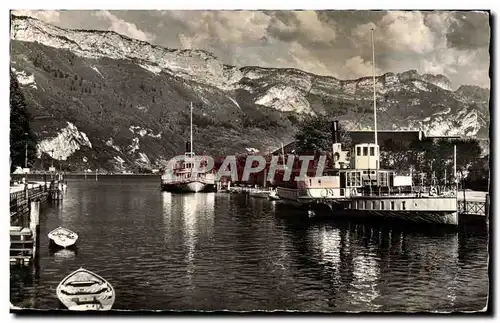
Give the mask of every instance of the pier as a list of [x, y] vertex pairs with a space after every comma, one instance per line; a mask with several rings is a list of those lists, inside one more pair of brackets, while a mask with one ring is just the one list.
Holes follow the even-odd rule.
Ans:
[[24, 265], [36, 261], [39, 242], [39, 218], [41, 205], [49, 200], [55, 200], [59, 201], [63, 195], [62, 183], [58, 181], [52, 181], [51, 183], [41, 182], [29, 182], [21, 184], [17, 184], [10, 187], [10, 260], [11, 264], [20, 264]]

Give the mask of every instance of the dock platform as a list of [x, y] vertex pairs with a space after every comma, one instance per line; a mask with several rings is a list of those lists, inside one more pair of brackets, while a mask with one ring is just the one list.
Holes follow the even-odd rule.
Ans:
[[27, 265], [36, 260], [37, 256], [39, 241], [39, 217], [41, 204], [48, 200], [55, 199], [60, 200], [63, 196], [61, 188], [61, 183], [53, 181], [49, 183], [43, 182], [30, 182], [23, 184], [18, 184], [10, 186], [10, 264], [16, 264]]

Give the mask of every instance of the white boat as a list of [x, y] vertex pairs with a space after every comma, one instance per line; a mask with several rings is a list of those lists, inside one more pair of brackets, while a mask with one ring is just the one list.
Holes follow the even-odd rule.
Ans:
[[274, 190], [270, 191], [268, 198], [270, 200], [278, 200], [280, 199], [278, 195], [277, 190]]
[[66, 248], [73, 246], [76, 242], [78, 238], [78, 234], [73, 231], [66, 228], [60, 227], [57, 228], [48, 233], [48, 237], [52, 243], [56, 245], [61, 247]]
[[94, 310], [101, 311], [106, 311], [111, 309], [115, 300], [115, 292], [111, 284], [97, 274], [82, 268], [80, 268], [69, 275], [61, 281], [56, 290], [57, 296], [63, 305], [64, 304], [69, 310], [78, 311]]
[[[315, 216], [324, 213], [330, 216], [377, 216], [418, 222], [457, 225], [458, 221], [458, 206], [456, 190], [456, 184], [452, 189], [456, 193], [443, 192], [432, 185], [429, 190], [429, 194], [422, 194], [427, 188], [422, 186], [417, 192], [414, 187], [411, 170], [409, 175], [398, 175], [395, 171], [379, 168], [380, 154], [377, 135], [377, 121], [375, 74], [373, 76], [374, 143], [355, 144], [350, 154], [342, 149], [341, 144], [337, 141], [339, 137], [337, 120], [333, 124], [333, 141], [332, 152], [335, 157], [335, 167], [332, 173], [317, 177], [306, 177], [302, 180], [285, 182], [278, 187], [278, 196], [288, 203], [313, 209]], [[456, 150], [454, 156], [454, 172], [456, 175]]]
[[[193, 193], [205, 191], [211, 192], [216, 191], [215, 179], [215, 175], [206, 168], [208, 160], [198, 159], [193, 151], [192, 124], [192, 114], [193, 108], [191, 103], [191, 134], [190, 141], [186, 143], [186, 150], [183, 159], [174, 163], [170, 169], [165, 170], [161, 178], [161, 189], [165, 191], [174, 192], [182, 192]], [[201, 167], [196, 168], [196, 163], [200, 163]]]

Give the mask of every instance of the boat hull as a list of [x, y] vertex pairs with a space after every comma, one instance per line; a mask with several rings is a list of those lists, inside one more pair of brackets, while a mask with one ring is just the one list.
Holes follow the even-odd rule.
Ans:
[[[373, 199], [375, 198], [342, 200], [318, 200], [307, 203], [309, 209], [314, 210], [317, 216], [335, 217], [368, 218], [376, 217], [414, 222], [439, 224], [448, 225], [458, 225], [458, 212], [456, 206], [456, 198], [395, 198]], [[383, 201], [385, 207], [392, 205], [395, 209], [384, 209], [379, 207]], [[402, 208], [403, 202], [406, 209]]]
[[59, 227], [54, 230], [48, 233], [48, 237], [50, 242], [51, 247], [68, 248], [75, 246], [78, 239], [78, 234], [71, 230]]
[[268, 198], [270, 194], [270, 192], [263, 191], [261, 192], [250, 192], [249, 195], [250, 197], [259, 198]]
[[269, 200], [273, 201], [280, 200], [279, 196], [275, 194], [270, 194], [268, 197]]
[[115, 292], [112, 286], [104, 279], [98, 275], [82, 268], [72, 273], [60, 282], [56, 290], [56, 293], [61, 303], [70, 310], [75, 311], [85, 311], [89, 310], [100, 311], [106, 311], [111, 309], [115, 300]]
[[209, 192], [215, 192], [216, 188], [215, 184], [200, 182], [202, 181], [189, 181], [191, 182], [186, 182], [171, 184], [162, 183], [162, 189], [163, 191], [183, 193]]
[[311, 207], [317, 217], [327, 217], [332, 218], [336, 217], [351, 218], [364, 218], [368, 219], [377, 217], [387, 219], [421, 223], [428, 223], [444, 225], [452, 225], [456, 226], [458, 223], [458, 217], [457, 212], [449, 211], [391, 211], [387, 210], [383, 211], [367, 210], [326, 210], [325, 208]]
[[[280, 198], [287, 205], [297, 210], [314, 210], [314, 218], [332, 218], [336, 217], [353, 218], [382, 218], [405, 221], [423, 223], [428, 223], [458, 226], [459, 218], [457, 208], [456, 199], [452, 197], [429, 197], [425, 198], [403, 197], [398, 197], [397, 196], [382, 198], [358, 198], [338, 199]], [[303, 211], [305, 217], [309, 217], [308, 213]], [[385, 209], [382, 209], [381, 204], [383, 200]], [[393, 209], [389, 209], [392, 203]]]

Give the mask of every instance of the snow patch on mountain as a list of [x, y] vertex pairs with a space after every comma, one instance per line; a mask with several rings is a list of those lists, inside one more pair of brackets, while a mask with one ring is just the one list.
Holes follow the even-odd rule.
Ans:
[[73, 124], [67, 121], [67, 127], [60, 130], [60, 131], [56, 137], [42, 140], [37, 146], [37, 154], [39, 159], [42, 153], [48, 153], [52, 158], [60, 160], [65, 160], [76, 151], [81, 149], [81, 147], [86, 146], [92, 149], [92, 145], [85, 133], [78, 130], [78, 128]]
[[162, 133], [160, 132], [157, 134], [153, 134], [152, 131], [146, 135], [153, 138], [160, 139], [162, 137]]
[[422, 91], [429, 92], [429, 89], [420, 81], [413, 81], [413, 83], [415, 86], [417, 88]]
[[130, 126], [129, 129], [133, 134], [138, 134], [142, 137], [143, 137], [147, 134], [147, 130], [142, 128], [138, 126]]
[[137, 161], [142, 164], [150, 165], [151, 164], [150, 160], [146, 154], [141, 152], [140, 154], [139, 152], [139, 158], [135, 161]]
[[115, 156], [114, 158], [117, 162], [121, 164], [125, 163], [125, 159], [124, 161], [120, 156]]
[[132, 140], [131, 146], [130, 144], [128, 147], [129, 149], [129, 153], [135, 153], [138, 149], [139, 151], [139, 138], [135, 137]]
[[91, 69], [92, 69], [98, 73], [103, 79], [104, 77], [101, 72], [96, 68], [98, 67], [92, 66], [91, 65]]
[[446, 109], [442, 111], [439, 111], [433, 114], [434, 116], [441, 115], [445, 115], [450, 114], [451, 110], [451, 108], [450, 107], [446, 107]]
[[18, 81], [21, 85], [30, 87], [36, 89], [37, 89], [37, 86], [35, 81], [34, 74], [29, 75], [24, 71], [18, 71], [14, 68], [11, 68], [14, 73], [15, 74]]
[[154, 134], [153, 130], [146, 128], [146, 129], [139, 126], [133, 126], [133, 125], [129, 127], [129, 130], [134, 134], [136, 134], [142, 137], [147, 136], [154, 138], [161, 138], [161, 132], [157, 134]]
[[113, 139], [111, 138], [107, 140], [105, 144], [110, 147], [114, 148], [116, 151], [120, 152], [121, 150], [119, 146], [115, 145]]
[[247, 147], [246, 150], [248, 153], [259, 153], [259, 150], [255, 148], [249, 147]]
[[152, 73], [157, 75], [161, 73], [162, 69], [160, 67], [151, 65], [149, 64], [139, 64], [139, 66], [146, 70], [147, 70]]
[[242, 110], [240, 106], [236, 100], [230, 97], [227, 97], [239, 108], [237, 109]]

